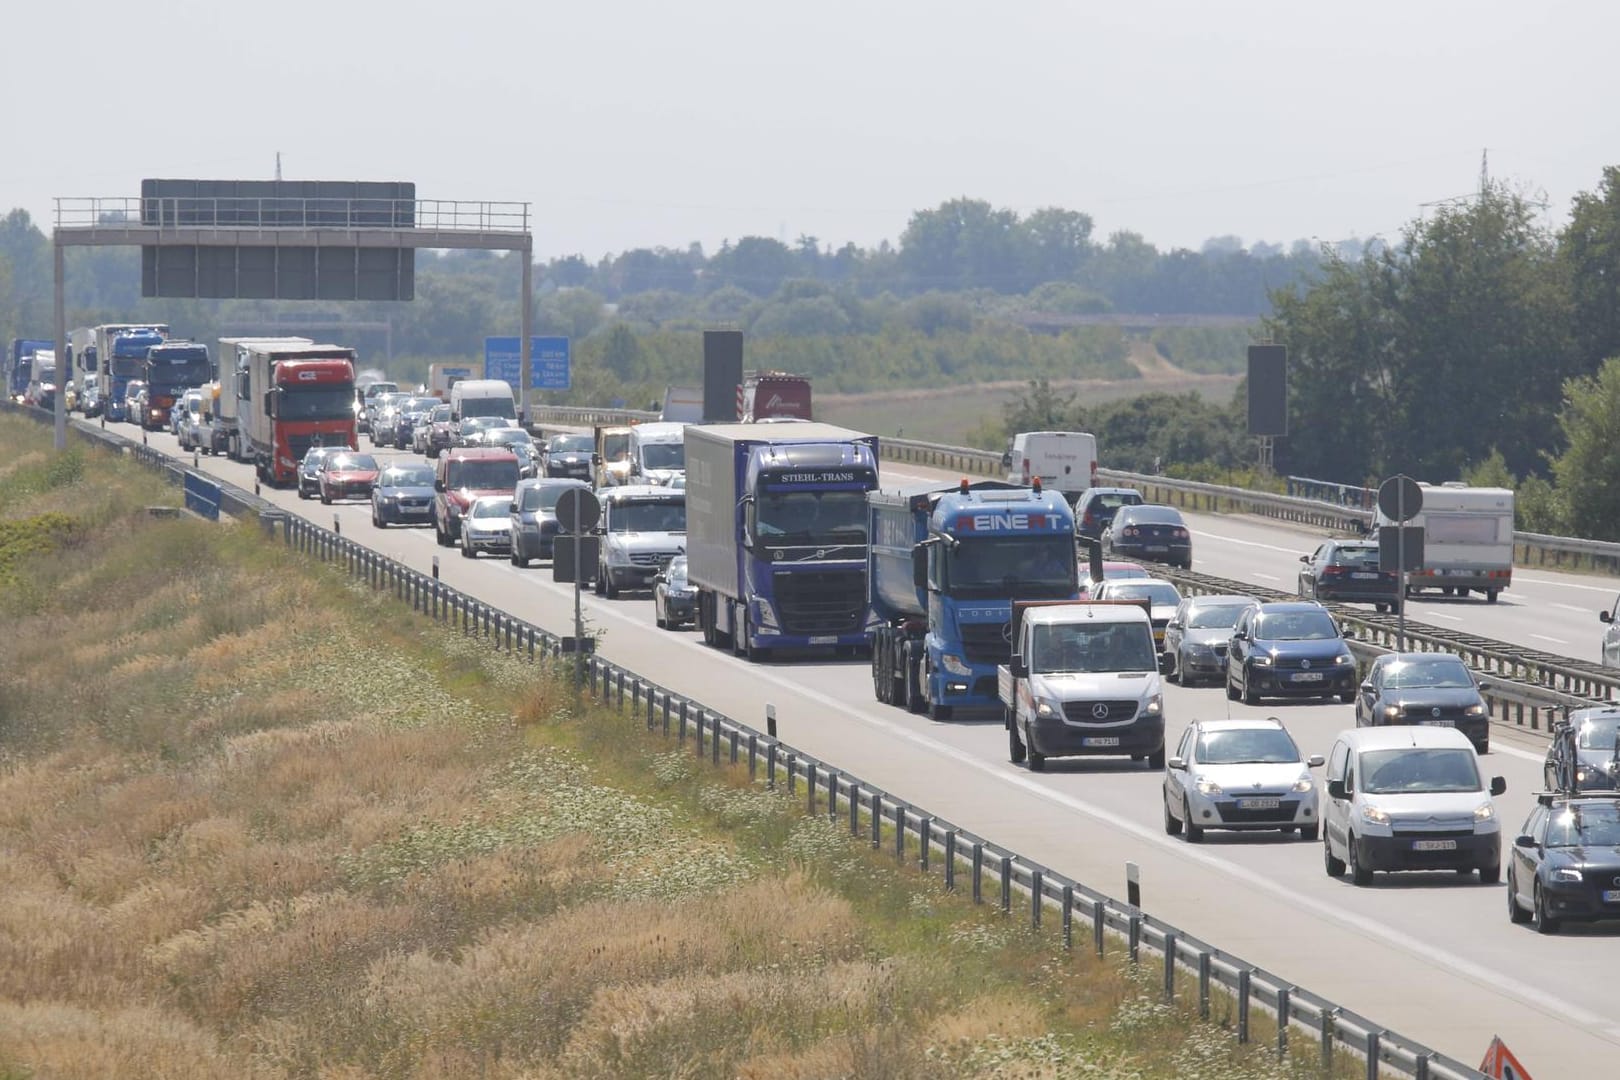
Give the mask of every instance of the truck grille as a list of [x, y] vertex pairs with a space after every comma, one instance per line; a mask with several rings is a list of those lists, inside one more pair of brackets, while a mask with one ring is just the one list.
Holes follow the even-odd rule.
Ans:
[[[1133, 700], [1105, 700], [1103, 701], [1071, 701], [1064, 704], [1065, 720], [1076, 723], [1117, 723], [1134, 719], [1140, 702]], [[1093, 712], [1097, 706], [1102, 706], [1106, 711], [1106, 715], [1100, 716]]]
[[966, 660], [971, 663], [1007, 663], [1011, 655], [1011, 645], [1004, 633], [1005, 623], [969, 623], [960, 625], [963, 648]]
[[784, 633], [807, 635], [853, 634], [861, 632], [865, 624], [866, 604], [865, 570], [827, 570], [775, 574], [773, 582], [777, 611]]

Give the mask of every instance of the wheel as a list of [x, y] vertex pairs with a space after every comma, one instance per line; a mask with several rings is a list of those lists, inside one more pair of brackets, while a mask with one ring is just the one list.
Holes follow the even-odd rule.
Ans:
[[1391, 605], [1384, 603], [1374, 603], [1375, 611], [1379, 613], [1387, 613], [1390, 609]]
[[331, 505], [332, 501], [324, 488], [322, 488], [320, 492], [320, 500], [323, 505]]
[[603, 567], [599, 571], [599, 578], [602, 584], [602, 595], [610, 599], [616, 599], [620, 591], [607, 568]]
[[1190, 843], [1202, 843], [1205, 835], [1205, 828], [1194, 823], [1190, 810], [1190, 805], [1184, 796], [1182, 808], [1185, 839]]
[[1523, 924], [1530, 921], [1531, 913], [1523, 908], [1519, 903], [1517, 897], [1517, 884], [1515, 874], [1510, 870], [1508, 875], [1507, 896], [1508, 914], [1511, 922], [1515, 924]]
[[908, 712], [921, 713], [926, 710], [927, 702], [920, 678], [921, 663], [914, 657], [914, 651], [909, 645], [902, 649], [902, 659], [906, 685], [905, 702]]
[[1164, 746], [1162, 744], [1159, 749], [1146, 756], [1148, 770], [1162, 770], [1165, 766], [1166, 754]]
[[301, 482], [300, 482], [297, 489], [298, 498], [302, 500], [307, 500], [311, 498], [311, 495], [306, 490]]
[[1323, 838], [1324, 860], [1324, 868], [1327, 875], [1334, 878], [1342, 877], [1346, 869], [1345, 863], [1332, 854], [1330, 842], [1324, 833]]
[[1260, 704], [1260, 698], [1257, 692], [1254, 691], [1251, 685], [1251, 681], [1246, 672], [1241, 698], [1244, 704], [1253, 706]]
[[953, 712], [953, 707], [937, 703], [929, 702], [929, 715], [931, 720], [941, 723], [949, 722], [952, 718]]
[[371, 516], [374, 527], [383, 528], [385, 524], [381, 517], [375, 504], [373, 504]]
[[1174, 655], [1175, 663], [1171, 671], [1166, 674], [1166, 681], [1178, 685], [1186, 685], [1182, 678], [1182, 665], [1179, 651]]
[[752, 663], [760, 663], [767, 662], [771, 656], [771, 650], [767, 647], [753, 645], [753, 629], [750, 618], [745, 607], [743, 622], [743, 648], [746, 659]]
[[1500, 861], [1487, 866], [1478, 867], [1478, 874], [1481, 885], [1495, 885], [1501, 880], [1501, 870]]
[[[669, 629], [668, 623], [663, 614], [662, 609], [655, 596], [654, 602], [655, 626], [661, 629]], [[516, 561], [514, 555], [514, 562]]]
[[1170, 808], [1170, 801], [1167, 797], [1163, 802], [1164, 831], [1167, 835], [1176, 836], [1182, 832], [1183, 824], [1181, 820], [1175, 817]]
[[1497, 602], [1500, 589], [1486, 589], [1486, 599], [1488, 603], [1495, 603]]
[[1006, 720], [1009, 742], [1009, 760], [1014, 764], [1022, 764], [1026, 757], [1026, 747], [1020, 736], [1015, 717], [1009, 715]]
[[1315, 842], [1319, 836], [1320, 826], [1316, 823], [1299, 827], [1299, 832], [1300, 837], [1303, 841], [1310, 842]]
[[1346, 866], [1350, 873], [1353, 883], [1358, 886], [1370, 886], [1373, 879], [1373, 871], [1361, 865], [1357, 857], [1356, 840], [1353, 834], [1348, 834], [1347, 839], [1347, 845]]
[[1234, 701], [1239, 700], [1239, 694], [1235, 686], [1232, 682], [1230, 674], [1227, 677], [1225, 686], [1227, 699]]
[[1356, 695], [1354, 691], [1346, 691], [1338, 694], [1337, 698], [1340, 703], [1351, 704], [1356, 701]]
[[1027, 756], [1029, 769], [1033, 772], [1044, 772], [1046, 769], [1046, 755], [1035, 750], [1032, 744], [1028, 746]]
[[476, 553], [467, 539], [467, 535], [464, 529], [463, 538], [460, 546], [462, 556], [469, 559], [475, 558]]
[[1542, 888], [1539, 881], [1534, 885], [1533, 898], [1533, 906], [1531, 920], [1536, 931], [1541, 934], [1550, 935], [1558, 933], [1561, 926], [1561, 921], [1547, 914]]
[[888, 695], [891, 688], [891, 682], [883, 667], [885, 632], [881, 627], [876, 633], [870, 662], [874, 696], [879, 703], [890, 704]]

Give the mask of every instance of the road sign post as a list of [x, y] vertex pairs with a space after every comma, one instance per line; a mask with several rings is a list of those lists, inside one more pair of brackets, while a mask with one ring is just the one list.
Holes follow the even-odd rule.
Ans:
[[560, 527], [570, 538], [573, 549], [573, 570], [574, 600], [573, 685], [576, 696], [580, 693], [583, 683], [584, 629], [582, 615], [582, 583], [584, 576], [583, 557], [584, 539], [595, 527], [600, 518], [601, 510], [600, 504], [593, 492], [584, 488], [568, 488], [559, 497], [555, 510]]
[[[1398, 474], [1381, 483], [1378, 493], [1378, 506], [1383, 515], [1398, 525], [1402, 525], [1422, 510], [1423, 493], [1416, 481], [1404, 474]], [[1397, 535], [1398, 586], [1397, 593], [1397, 638], [1398, 652], [1406, 650], [1405, 627], [1408, 574], [1406, 554], [1406, 528], [1401, 528]]]

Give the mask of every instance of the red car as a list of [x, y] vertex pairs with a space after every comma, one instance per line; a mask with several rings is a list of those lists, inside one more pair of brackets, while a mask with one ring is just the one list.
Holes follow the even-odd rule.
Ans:
[[358, 498], [369, 500], [380, 473], [379, 465], [372, 455], [353, 452], [341, 452], [324, 457], [316, 475], [321, 502], [328, 505], [337, 499]]

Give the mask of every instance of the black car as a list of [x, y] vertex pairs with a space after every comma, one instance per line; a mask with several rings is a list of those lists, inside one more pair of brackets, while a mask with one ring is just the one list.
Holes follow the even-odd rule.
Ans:
[[1454, 727], [1463, 732], [1481, 755], [1489, 752], [1489, 710], [1480, 693], [1488, 684], [1476, 684], [1473, 674], [1459, 657], [1442, 651], [1381, 654], [1372, 664], [1356, 698], [1356, 726], [1407, 724]]
[[1097, 540], [1109, 525], [1120, 507], [1130, 505], [1142, 505], [1145, 501], [1140, 492], [1133, 488], [1110, 487], [1091, 487], [1082, 492], [1076, 501], [1074, 507], [1077, 534], [1088, 539]]
[[1258, 704], [1262, 697], [1337, 697], [1346, 704], [1354, 701], [1357, 693], [1356, 664], [1342, 632], [1328, 611], [1316, 602], [1267, 602], [1247, 609], [1238, 619], [1229, 646], [1226, 685], [1228, 699], [1241, 699], [1247, 704]]
[[1553, 738], [1544, 763], [1544, 781], [1547, 789], [1562, 791], [1620, 791], [1620, 707], [1609, 706], [1578, 710], [1571, 713], [1566, 721], [1555, 722], [1553, 729]]
[[319, 495], [319, 475], [321, 463], [327, 456], [348, 451], [346, 446], [323, 447], [315, 445], [307, 451], [297, 470], [297, 491], [299, 498], [306, 499]]
[[1359, 602], [1373, 603], [1378, 612], [1389, 611], [1398, 599], [1397, 573], [1380, 569], [1379, 545], [1376, 541], [1364, 539], [1332, 539], [1321, 544], [1314, 553], [1300, 556], [1301, 568], [1298, 578], [1298, 595], [1324, 601]]
[[383, 468], [372, 491], [371, 500], [373, 525], [384, 528], [390, 524], [431, 524], [434, 498], [434, 468], [425, 462], [403, 462]]
[[543, 472], [545, 476], [575, 478], [590, 481], [592, 474], [592, 458], [594, 451], [594, 440], [591, 434], [561, 434], [550, 437], [543, 454]]
[[1513, 923], [1531, 922], [1539, 933], [1556, 934], [1564, 921], [1620, 920], [1620, 798], [1612, 793], [1542, 793], [1513, 844], [1507, 878], [1508, 916]]
[[683, 555], [676, 557], [654, 577], [653, 598], [656, 626], [665, 629], [674, 629], [693, 622], [695, 590], [687, 578], [687, 558]]
[[1136, 558], [1165, 563], [1189, 570], [1192, 562], [1191, 534], [1177, 508], [1160, 505], [1124, 505], [1117, 509], [1113, 521], [1103, 531], [1101, 539], [1104, 556], [1111, 558]]

